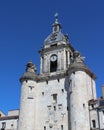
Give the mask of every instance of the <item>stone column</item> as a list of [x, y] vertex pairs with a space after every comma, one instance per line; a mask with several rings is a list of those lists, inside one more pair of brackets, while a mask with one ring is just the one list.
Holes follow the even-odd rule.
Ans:
[[43, 67], [42, 69], [43, 63], [43, 59], [44, 58], [40, 57], [40, 72], [42, 75], [43, 71]]
[[64, 66], [64, 70], [66, 70], [66, 52], [64, 48], [64, 54], [63, 58]]
[[68, 67], [70, 63], [70, 54], [68, 50]]
[[61, 51], [59, 51], [58, 54], [58, 62], [57, 60], [58, 64], [58, 69], [60, 72], [61, 68]]

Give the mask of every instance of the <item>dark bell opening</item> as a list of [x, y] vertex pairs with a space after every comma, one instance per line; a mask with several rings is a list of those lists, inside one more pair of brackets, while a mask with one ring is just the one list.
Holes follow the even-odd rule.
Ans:
[[51, 61], [50, 66], [50, 72], [56, 72], [57, 70], [57, 60], [54, 62]]

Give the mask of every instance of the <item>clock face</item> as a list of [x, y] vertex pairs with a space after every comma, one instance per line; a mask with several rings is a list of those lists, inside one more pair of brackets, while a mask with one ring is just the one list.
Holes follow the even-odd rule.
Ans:
[[52, 55], [50, 60], [53, 62], [55, 62], [57, 59], [57, 55], [54, 54]]

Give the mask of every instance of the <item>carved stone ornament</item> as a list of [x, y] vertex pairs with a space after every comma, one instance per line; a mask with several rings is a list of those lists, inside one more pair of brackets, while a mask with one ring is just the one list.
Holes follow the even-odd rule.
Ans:
[[36, 70], [36, 66], [37, 65], [33, 64], [31, 61], [27, 63], [26, 68], [26, 72], [36, 72], [37, 68]]
[[85, 58], [86, 57], [82, 57], [80, 53], [78, 51], [74, 51], [73, 60], [73, 62], [78, 62], [83, 63]]

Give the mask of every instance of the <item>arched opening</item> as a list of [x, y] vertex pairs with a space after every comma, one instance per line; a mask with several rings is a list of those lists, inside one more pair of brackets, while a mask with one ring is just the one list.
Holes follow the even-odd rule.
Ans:
[[50, 72], [54, 72], [57, 71], [57, 60], [54, 62], [51, 61], [50, 66]]
[[50, 58], [50, 72], [56, 72], [57, 70], [57, 55], [53, 54]]

